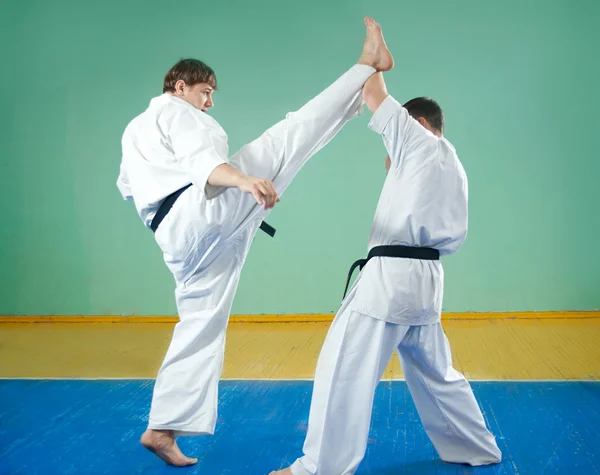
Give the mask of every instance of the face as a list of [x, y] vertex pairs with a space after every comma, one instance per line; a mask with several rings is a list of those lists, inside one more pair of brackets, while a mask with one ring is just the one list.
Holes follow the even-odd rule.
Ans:
[[209, 108], [213, 107], [214, 105], [212, 96], [214, 92], [214, 90], [212, 86], [206, 83], [199, 83], [189, 87], [184, 81], [180, 80], [175, 84], [175, 95], [189, 103], [196, 108], [204, 112], [207, 112]]

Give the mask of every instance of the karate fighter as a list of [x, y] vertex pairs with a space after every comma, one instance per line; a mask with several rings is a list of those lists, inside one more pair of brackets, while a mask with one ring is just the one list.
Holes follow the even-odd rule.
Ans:
[[363, 90], [363, 97], [373, 116], [368, 127], [382, 136], [388, 154], [385, 163], [387, 175], [376, 211], [369, 241], [369, 255], [352, 266], [348, 281], [355, 267], [360, 266], [362, 270], [335, 318], [326, 337], [317, 364], [307, 432], [302, 455], [292, 466], [270, 475], [346, 475], [355, 473], [366, 452], [375, 389], [393, 353], [397, 347], [407, 384], [426, 432], [443, 461], [476, 465], [500, 463], [501, 454], [494, 437], [488, 430], [469, 383], [453, 368], [449, 344], [440, 323], [443, 291], [443, 271], [439, 256], [455, 254], [467, 235], [467, 210], [468, 192], [467, 177], [453, 146], [443, 135], [443, 112], [435, 101], [425, 98], [416, 98], [402, 106], [387, 92], [382, 73], [370, 77]]
[[227, 136], [216, 120], [206, 113], [213, 104], [212, 94], [216, 85], [215, 73], [198, 60], [182, 60], [166, 74], [163, 95], [153, 99], [147, 109], [127, 126], [122, 139], [122, 162], [117, 184], [124, 199], [133, 200], [143, 223], [152, 230], [176, 283], [175, 295], [179, 317], [170, 345], [156, 379], [147, 431], [141, 436], [141, 443], [169, 464], [180, 466], [195, 464], [197, 459], [183, 456], [174, 437], [213, 434], [217, 418], [218, 383], [222, 370], [227, 322], [242, 267], [252, 240], [264, 218], [305, 163], [337, 134], [346, 122], [360, 113], [363, 106], [362, 89], [367, 79], [378, 71], [387, 71], [393, 67], [393, 61], [378, 24], [367, 16], [365, 42], [358, 62], [326, 89], [296, 112], [292, 112], [257, 139], [232, 156], [228, 156]]

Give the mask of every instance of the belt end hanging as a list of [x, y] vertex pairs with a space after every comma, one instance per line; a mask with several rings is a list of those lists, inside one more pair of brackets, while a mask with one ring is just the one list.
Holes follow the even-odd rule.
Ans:
[[346, 285], [343, 296], [342, 301], [345, 299], [349, 286], [352, 275], [357, 266], [358, 268], [359, 266], [359, 270], [363, 270], [362, 269], [367, 262], [367, 259], [360, 259], [353, 263], [348, 274]]
[[275, 236], [276, 231], [277, 230], [265, 222], [263, 220], [260, 225], [260, 229], [270, 236], [273, 237]]

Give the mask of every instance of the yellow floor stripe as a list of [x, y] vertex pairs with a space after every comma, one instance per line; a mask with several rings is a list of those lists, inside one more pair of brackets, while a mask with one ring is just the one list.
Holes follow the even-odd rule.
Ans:
[[[55, 323], [49, 324], [5, 323], [0, 332], [0, 378], [154, 378], [171, 339], [174, 322], [165, 323], [158, 323], [130, 325], [126, 323]], [[451, 343], [454, 365], [470, 379], [573, 379], [600, 380], [600, 318], [503, 319], [445, 320], [443, 326]], [[288, 324], [268, 323], [261, 325], [246, 323], [229, 325], [223, 378], [272, 379], [309, 379], [313, 377], [317, 358], [329, 326], [328, 322], [306, 323], [293, 322]], [[383, 377], [387, 379], [402, 378], [402, 371], [397, 358], [393, 356]]]
[[[91, 316], [0, 316], [0, 323], [175, 323], [179, 320], [177, 316]], [[546, 312], [451, 312], [442, 314], [442, 320], [482, 320], [511, 319], [575, 319], [600, 318], [600, 311], [550, 311]], [[234, 315], [230, 317], [230, 323], [306, 323], [329, 322], [333, 320], [334, 314], [267, 314], [263, 315]]]

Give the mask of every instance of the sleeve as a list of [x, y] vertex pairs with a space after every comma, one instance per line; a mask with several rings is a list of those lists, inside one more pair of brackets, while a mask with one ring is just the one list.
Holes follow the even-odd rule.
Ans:
[[183, 111], [175, 117], [170, 127], [169, 136], [175, 159], [189, 177], [193, 184], [203, 190], [207, 183], [210, 175], [216, 167], [227, 162], [227, 156], [224, 156], [223, 151], [227, 147], [217, 145], [225, 140], [209, 127], [201, 122], [191, 111]]
[[407, 155], [414, 150], [421, 149], [425, 152], [427, 147], [437, 147], [436, 137], [410, 116], [407, 110], [390, 95], [383, 102], [373, 115], [369, 124], [369, 128], [382, 136], [393, 168], [397, 169], [400, 164]]
[[117, 180], [117, 186], [124, 200], [130, 201], [134, 199], [133, 198], [130, 184], [129, 183], [127, 174], [125, 166], [121, 163], [119, 176]]

